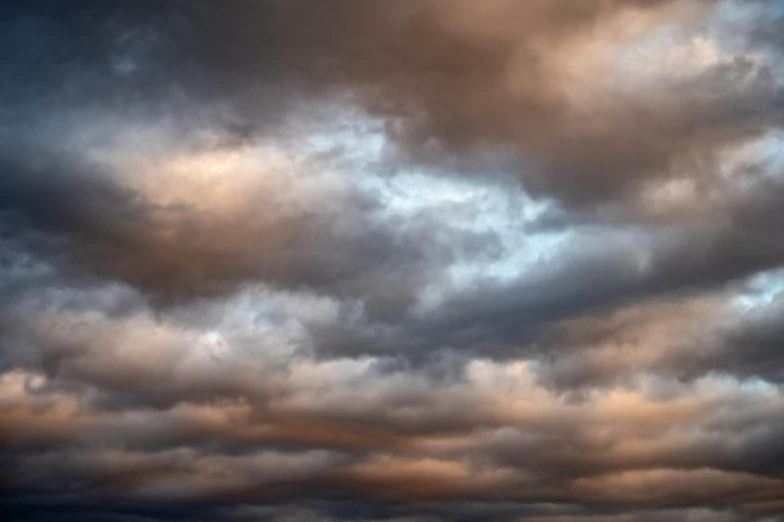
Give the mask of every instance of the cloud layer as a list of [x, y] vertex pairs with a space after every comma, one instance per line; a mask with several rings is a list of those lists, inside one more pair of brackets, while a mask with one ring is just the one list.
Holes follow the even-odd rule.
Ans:
[[0, 14], [0, 191], [0, 502], [13, 521], [299, 521], [776, 522], [784, 520], [784, 239], [784, 74], [781, 1], [679, 0], [532, 0], [142, 1], [5, 2]]

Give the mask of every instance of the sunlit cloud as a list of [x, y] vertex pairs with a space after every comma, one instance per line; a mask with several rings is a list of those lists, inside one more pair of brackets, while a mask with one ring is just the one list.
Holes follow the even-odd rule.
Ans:
[[718, 0], [314, 1], [237, 0], [233, 2], [91, 2], [0, 6], [0, 39], [3, 43], [0, 124], [0, 454], [2, 509], [12, 520], [298, 522], [599, 522], [780, 522], [784, 507], [784, 370], [783, 113], [782, 2]]

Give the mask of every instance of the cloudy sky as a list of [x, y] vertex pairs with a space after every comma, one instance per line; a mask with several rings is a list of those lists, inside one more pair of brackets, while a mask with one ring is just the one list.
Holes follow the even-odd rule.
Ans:
[[784, 1], [771, 0], [6, 0], [0, 7], [0, 508], [11, 520], [41, 522], [784, 522]]

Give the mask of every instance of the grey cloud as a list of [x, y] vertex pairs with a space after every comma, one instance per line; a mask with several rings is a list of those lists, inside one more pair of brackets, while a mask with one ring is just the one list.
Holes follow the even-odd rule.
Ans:
[[774, 276], [784, 260], [780, 237], [782, 81], [774, 3], [682, 0], [378, 1], [78, 2], [5, 2], [0, 14], [0, 164], [0, 505], [14, 520], [433, 522], [441, 521], [780, 522], [784, 493], [781, 297]]

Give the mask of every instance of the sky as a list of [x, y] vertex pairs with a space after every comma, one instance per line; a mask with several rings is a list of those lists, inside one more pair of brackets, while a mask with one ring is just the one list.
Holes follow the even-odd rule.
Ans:
[[784, 1], [766, 0], [8, 0], [0, 5], [0, 509], [6, 520], [39, 522], [784, 522]]

